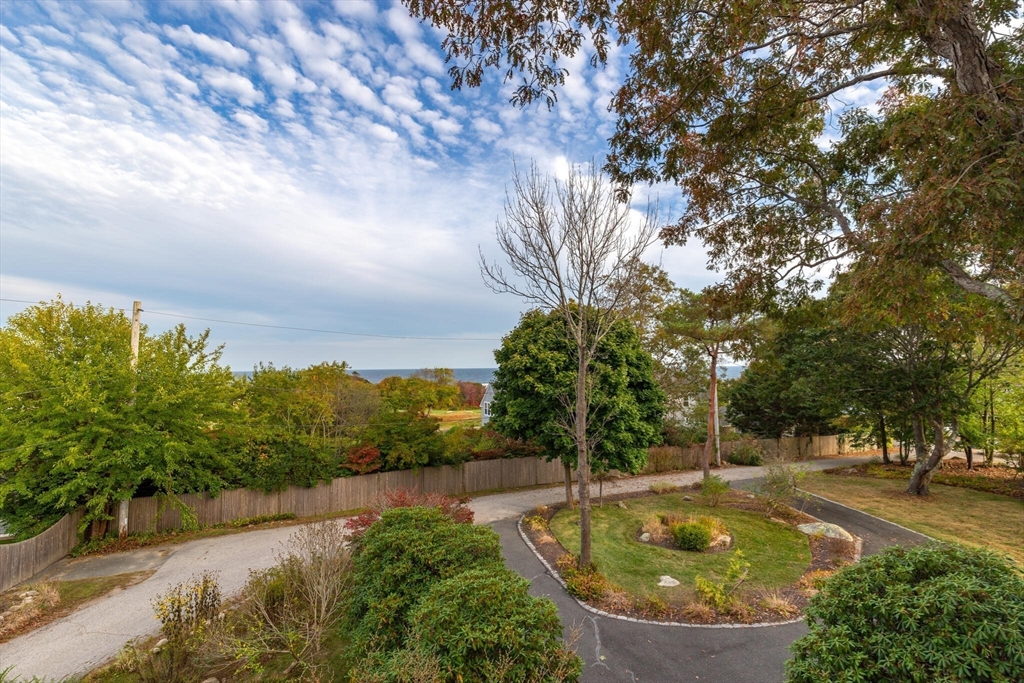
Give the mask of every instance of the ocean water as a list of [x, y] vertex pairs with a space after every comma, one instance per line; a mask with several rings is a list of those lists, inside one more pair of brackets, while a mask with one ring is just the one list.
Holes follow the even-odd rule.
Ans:
[[[455, 380], [482, 383], [489, 383], [493, 381], [493, 375], [497, 368], [453, 368]], [[420, 369], [415, 368], [413, 369], [358, 369], [351, 371], [373, 383], [378, 382], [386, 377], [395, 376], [406, 378], [412, 375]]]

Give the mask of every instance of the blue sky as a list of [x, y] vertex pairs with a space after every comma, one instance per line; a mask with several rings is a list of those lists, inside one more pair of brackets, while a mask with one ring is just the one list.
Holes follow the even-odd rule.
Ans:
[[[483, 89], [451, 92], [437, 31], [410, 18], [400, 4], [355, 1], [311, 3], [216, 1], [143, 3], [108, 1], [92, 3], [4, 1], [0, 12], [0, 296], [15, 299], [63, 298], [126, 308], [140, 298], [145, 309], [226, 320], [379, 334], [497, 339], [515, 325], [524, 303], [486, 290], [477, 271], [478, 247], [494, 256], [493, 231], [515, 158], [559, 175], [572, 163], [602, 160], [614, 121], [606, 105], [620, 81], [627, 56], [614, 48], [608, 68], [590, 69], [584, 54], [567, 64], [571, 76], [555, 108], [515, 109], [496, 72]], [[214, 341], [226, 343], [225, 360], [239, 370], [261, 361], [300, 366], [323, 360], [345, 360], [356, 367], [491, 366], [496, 342], [405, 340], [347, 337], [209, 323]], [[698, 288], [714, 280], [698, 244], [650, 251], [680, 285]], [[671, 188], [657, 190], [661, 205], [670, 215], [679, 195]], [[154, 331], [174, 323], [170, 316], [142, 315]], [[24, 305], [1, 302], [3, 319]], [[639, 209], [650, 190], [637, 188]], [[208, 324], [185, 321], [194, 332]]]

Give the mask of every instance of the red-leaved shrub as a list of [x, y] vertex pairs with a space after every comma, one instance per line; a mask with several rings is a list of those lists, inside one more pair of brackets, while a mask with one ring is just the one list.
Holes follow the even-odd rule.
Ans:
[[344, 467], [358, 474], [365, 474], [373, 472], [380, 469], [382, 465], [381, 455], [380, 451], [376, 447], [369, 445], [354, 446], [349, 450]]
[[415, 489], [400, 488], [394, 490], [386, 491], [368, 511], [357, 516], [348, 519], [344, 526], [350, 533], [350, 538], [359, 539], [369, 526], [379, 519], [383, 511], [394, 508], [422, 507], [437, 508], [446, 516], [458, 523], [473, 524], [474, 513], [468, 506], [469, 497], [456, 498], [445, 494], [422, 493]]

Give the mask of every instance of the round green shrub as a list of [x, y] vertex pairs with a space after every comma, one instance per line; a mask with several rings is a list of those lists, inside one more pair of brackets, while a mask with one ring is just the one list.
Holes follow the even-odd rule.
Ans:
[[712, 538], [711, 530], [706, 525], [694, 522], [684, 522], [672, 526], [671, 530], [676, 543], [681, 549], [690, 551], [703, 552], [707, 550], [710, 546]]
[[840, 571], [823, 584], [821, 592], [812, 598], [806, 612], [809, 633], [793, 645], [794, 658], [786, 665], [789, 683], [808, 683], [820, 681], [855, 681], [867, 683], [889, 681], [982, 681], [1007, 682], [1024, 680], [1024, 575], [1014, 564], [987, 551], [951, 544], [934, 543], [911, 549], [892, 547]]
[[566, 652], [562, 640], [562, 627], [555, 604], [547, 599], [533, 597], [528, 594], [529, 582], [514, 572], [503, 568], [496, 571], [492, 569], [476, 569], [435, 584], [412, 614], [414, 647], [437, 658], [448, 679], [467, 683], [498, 681], [550, 681], [577, 680], [581, 670], [581, 662], [575, 654]]
[[764, 464], [763, 452], [758, 444], [751, 440], [743, 440], [734, 444], [731, 451], [726, 457], [727, 462], [734, 465], [755, 466], [760, 466]]
[[495, 572], [504, 568], [498, 534], [488, 527], [457, 523], [436, 508], [409, 507], [385, 510], [378, 521], [368, 527], [353, 559], [353, 583], [349, 619], [354, 630], [352, 652], [358, 655], [366, 648], [389, 649], [401, 646], [408, 634], [409, 614], [427, 592], [437, 583], [471, 569], [482, 568]]

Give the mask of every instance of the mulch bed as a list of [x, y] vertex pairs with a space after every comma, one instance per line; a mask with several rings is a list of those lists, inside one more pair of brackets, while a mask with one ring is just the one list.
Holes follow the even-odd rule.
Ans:
[[[776, 596], [787, 601], [795, 611], [787, 613], [769, 608], [761, 603], [757, 589], [740, 593], [745, 609], [725, 613], [706, 607], [695, 609], [694, 604], [684, 605], [657, 603], [630, 595], [621, 590], [609, 591], [599, 599], [586, 601], [589, 605], [613, 614], [656, 621], [701, 624], [750, 624], [791, 620], [803, 612], [809, 600], [816, 592], [816, 583], [838, 569], [853, 562], [855, 557], [855, 544], [841, 539], [808, 536], [812, 560], [801, 579], [792, 585], [772, 592]], [[566, 507], [565, 502], [538, 508], [527, 517], [541, 517], [545, 523], [542, 529], [525, 523], [520, 526], [543, 558], [554, 568], [572, 556], [551, 533], [547, 524], [558, 511]], [[787, 507], [766, 512], [763, 504], [745, 493], [733, 490], [721, 498], [720, 506], [763, 514], [777, 522], [792, 525], [818, 521], [803, 512]], [[615, 504], [619, 501], [662, 495], [644, 491], [604, 496], [604, 505]], [[700, 483], [688, 487], [679, 487], [674, 492], [693, 493], [694, 501], [698, 499]]]
[[[932, 483], [976, 490], [1024, 500], [1024, 478], [1013, 466], [977, 464], [968, 471], [966, 460], [952, 459], [942, 461], [941, 468], [932, 479]], [[913, 463], [903, 466], [896, 464], [867, 463], [862, 465], [829, 469], [824, 471], [828, 475], [837, 476], [886, 479], [895, 480], [909, 480], [913, 471]]]

